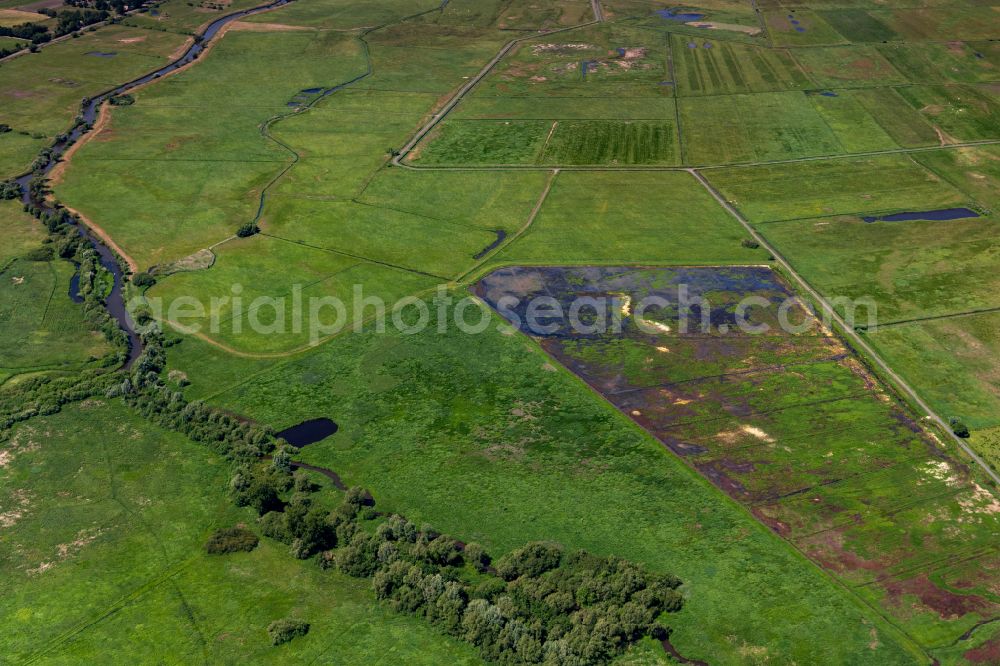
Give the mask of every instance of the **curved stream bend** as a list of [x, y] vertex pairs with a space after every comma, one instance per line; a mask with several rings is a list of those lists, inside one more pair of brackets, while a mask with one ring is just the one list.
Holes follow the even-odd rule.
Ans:
[[[101, 105], [112, 96], [125, 93], [193, 62], [225, 25], [240, 18], [284, 5], [293, 0], [273, 0], [262, 5], [223, 16], [210, 23], [203, 32], [195, 36], [195, 41], [178, 59], [162, 67], [98, 95], [85, 101], [80, 116], [86, 124], [76, 126], [66, 134], [64, 139], [58, 140], [51, 146], [51, 156], [45, 166], [37, 171], [25, 173], [15, 179], [23, 189], [22, 202], [53, 213], [56, 208], [46, 201], [33, 198], [30, 189], [30, 181], [37, 177], [43, 177], [50, 173], [60, 158], [96, 121]], [[128, 369], [142, 352], [142, 342], [126, 309], [122, 290], [123, 275], [114, 252], [84, 225], [77, 224], [80, 234], [86, 238], [98, 252], [102, 265], [114, 276], [114, 287], [105, 302], [106, 309], [128, 336], [129, 352], [123, 368]]]

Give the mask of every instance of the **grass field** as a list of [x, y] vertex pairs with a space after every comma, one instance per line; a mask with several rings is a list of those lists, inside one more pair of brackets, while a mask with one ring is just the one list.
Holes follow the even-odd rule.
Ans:
[[970, 86], [911, 86], [897, 89], [897, 91], [914, 109], [918, 109], [933, 126], [941, 130], [941, 143], [951, 143], [989, 139], [997, 136], [1000, 131], [1000, 106], [988, 96]]
[[16, 9], [0, 9], [0, 27], [11, 27], [29, 22], [51, 26], [56, 22], [47, 16], [33, 12]]
[[520, 43], [477, 87], [475, 96], [552, 96], [599, 97], [610, 95], [617, 97], [655, 97], [672, 95], [671, 87], [660, 83], [670, 80], [668, 61], [668, 46], [662, 34], [617, 24], [605, 24], [584, 27], [534, 39]]
[[967, 194], [986, 208], [1000, 212], [1000, 147], [994, 146], [977, 147], [927, 152], [915, 156], [916, 160]]
[[[45, 369], [77, 369], [90, 361], [102, 357], [108, 350], [102, 334], [90, 331], [83, 314], [82, 306], [72, 302], [69, 295], [70, 281], [73, 274], [73, 264], [57, 259], [50, 261], [32, 261], [22, 258], [7, 258], [0, 270], [0, 371], [5, 375]], [[5, 253], [9, 255], [19, 248], [25, 250], [39, 246], [33, 232], [16, 232], [12, 234], [14, 242]], [[14, 219], [13, 224], [33, 224], [40, 226], [37, 222]]]
[[768, 28], [768, 33], [775, 45], [784, 46], [809, 46], [839, 44], [846, 43], [847, 40], [825, 21], [823, 15], [807, 8], [800, 7], [793, 9], [781, 8], [763, 10], [763, 15]]
[[889, 61], [884, 58], [876, 48], [869, 46], [840, 46], [803, 49], [795, 49], [794, 56], [815, 83], [823, 87], [835, 88], [848, 87], [881, 86], [907, 83], [908, 79], [897, 71]]
[[1000, 307], [999, 283], [994, 267], [999, 255], [995, 245], [999, 223], [992, 217], [940, 222], [921, 221], [865, 223], [857, 217], [836, 217], [761, 224], [762, 233], [784, 251], [799, 272], [823, 293], [831, 297], [870, 298], [878, 305], [878, 322], [884, 324], [904, 320], [945, 315]]
[[[862, 157], [847, 154], [996, 138], [1000, 132], [995, 7], [862, 0], [761, 2], [764, 35], [752, 2], [709, 0], [694, 8], [717, 28], [692, 27], [653, 12], [665, 6], [645, 0], [601, 0], [609, 21], [549, 35], [536, 32], [593, 20], [589, 0], [299, 1], [238, 23], [192, 68], [141, 89], [73, 159], [55, 194], [96, 222], [146, 270], [212, 246], [211, 267], [163, 276], [146, 292], [162, 320], [201, 327], [198, 336], [169, 331], [168, 364], [193, 382], [185, 394], [278, 429], [320, 416], [336, 420], [339, 432], [298, 454], [374, 491], [380, 505], [501, 554], [534, 538], [627, 557], [685, 580], [686, 608], [673, 619], [673, 642], [685, 657], [713, 663], [993, 664], [1000, 610], [997, 499], [975, 468], [925, 429], [839, 340], [824, 330], [752, 341], [738, 336], [533, 340], [509, 329], [479, 300], [464, 310], [466, 322], [485, 317], [485, 333], [312, 330], [296, 318], [296, 298], [335, 297], [347, 304], [343, 324], [360, 322], [376, 308], [357, 309], [357, 291], [391, 302], [450, 282], [455, 297], [469, 280], [516, 266], [639, 266], [659, 268], [549, 272], [570, 275], [565, 292], [626, 293], [622, 275], [659, 275], [641, 288], [654, 291], [677, 276], [718, 276], [710, 295], [722, 299], [727, 322], [737, 295], [785, 296], [789, 287], [767, 270], [771, 258], [689, 172], [571, 167], [706, 166], [701, 172], [819, 292], [874, 299], [884, 328], [863, 334], [937, 411], [970, 424], [972, 446], [1000, 465], [997, 313], [962, 314], [997, 307], [995, 229], [1000, 187], [1000, 150], [993, 146]], [[380, 607], [366, 586], [297, 561], [271, 541], [251, 553], [210, 559], [201, 548], [213, 528], [251, 519], [225, 499], [226, 466], [207, 452], [101, 399], [19, 426], [0, 467], [0, 540], [15, 557], [0, 558], [0, 614], [9, 626], [2, 653], [59, 662], [98, 661], [147, 649], [186, 661], [475, 663], [471, 648], [441, 637], [428, 623]], [[80, 97], [161, 64], [200, 23], [248, 4], [166, 1], [158, 10], [0, 66], [0, 120], [16, 130], [0, 136], [0, 169], [17, 171], [72, 117]], [[0, 205], [0, 221], [13, 225], [0, 256], [0, 377], [48, 365], [72, 370], [102, 352], [67, 296], [70, 264], [21, 259], [41, 239], [14, 205]], [[407, 157], [418, 169], [398, 168], [389, 160], [510, 39], [526, 36]], [[984, 217], [950, 222], [863, 223], [861, 216], [972, 205]], [[268, 647], [265, 625], [292, 613], [313, 623], [309, 635], [281, 648]], [[663, 662], [661, 647], [648, 640], [621, 663]], [[167, 311], [192, 296], [216, 312]], [[252, 219], [262, 232], [247, 239], [231, 236]], [[812, 158], [798, 163], [746, 166], [750, 163]], [[531, 169], [464, 168], [514, 164]]]
[[[378, 605], [367, 584], [291, 558], [283, 545], [264, 540], [254, 552], [220, 556], [205, 555], [203, 544], [214, 529], [252, 520], [250, 513], [232, 506], [225, 492], [229, 468], [224, 461], [182, 437], [157, 429], [117, 404], [92, 400], [16, 428], [0, 469], [0, 506], [4, 515], [0, 544], [5, 552], [0, 613], [6, 627], [3, 643], [5, 656], [20, 661], [33, 657], [51, 662], [108, 661], [125, 653], [170, 655], [170, 660], [227, 663], [249, 659], [257, 663], [307, 663], [331, 657], [356, 663], [389, 657], [412, 663], [479, 663], [470, 647], [444, 638], [420, 619], [400, 615]], [[282, 647], [272, 648], [265, 629], [272, 620], [292, 615], [311, 623], [309, 634]]]
[[[864, 626], [862, 609], [815, 569], [805, 563], [773, 535], [711, 489], [702, 479], [563, 371], [555, 369], [547, 356], [523, 338], [498, 334], [492, 326], [481, 335], [463, 335], [453, 327], [441, 335], [432, 328], [419, 335], [349, 335], [252, 377], [240, 378], [211, 401], [279, 427], [321, 415], [336, 419], [341, 430], [329, 439], [302, 452], [308, 460], [338, 470], [349, 483], [364, 480], [388, 510], [404, 511], [415, 520], [427, 520], [460, 538], [479, 541], [500, 553], [528, 539], [545, 538], [598, 553], [617, 553], [658, 569], [669, 568], [685, 579], [688, 598], [684, 611], [672, 619], [673, 642], [684, 655], [717, 664], [742, 663], [746, 653], [766, 654], [776, 661], [817, 662], [870, 654], [882, 663], [908, 663], [913, 659], [890, 633], [877, 629], [879, 646], [867, 653], [872, 626]], [[471, 322], [478, 318], [474, 309], [466, 315]], [[800, 641], [803, 631], [816, 640]], [[194, 366], [177, 368], [196, 374]]]
[[898, 147], [893, 139], [854, 96], [845, 91], [841, 91], [832, 95], [828, 93], [811, 94], [808, 99], [836, 136], [837, 140], [846, 152], [851, 153], [894, 149]]
[[996, 69], [1000, 64], [1000, 45], [993, 42], [958, 42], [953, 41], [946, 43], [932, 43], [912, 44], [899, 42], [877, 46], [879, 52], [892, 63], [895, 68], [916, 83], [945, 83], [949, 82], [972, 83], [996, 80]]
[[657, 98], [588, 98], [583, 102], [577, 97], [537, 97], [525, 96], [511, 97], [474, 95], [463, 99], [453, 112], [453, 119], [495, 120], [663, 120], [673, 117], [675, 107], [673, 99], [667, 97]]
[[[997, 361], [1000, 344], [997, 333], [1000, 314], [991, 313], [922, 321], [887, 327], [870, 336], [872, 343], [903, 375], [914, 384], [925, 398], [947, 418], [955, 417], [966, 421], [975, 431], [1000, 425], [1000, 368]], [[981, 449], [996, 469], [1000, 463], [995, 446]]]
[[12, 200], [0, 201], [0, 227], [3, 231], [4, 243], [0, 251], [0, 267], [6, 267], [11, 261], [29, 251], [40, 246], [47, 236], [44, 226], [22, 210], [21, 202]]
[[366, 187], [358, 199], [360, 203], [481, 229], [493, 230], [501, 229], [511, 234], [524, 224], [544, 187], [548, 174], [535, 171], [494, 173], [476, 172], [421, 172], [398, 169], [387, 169], [379, 172]]
[[764, 222], [852, 214], [856, 215], [907, 210], [930, 210], [968, 203], [968, 198], [937, 175], [902, 154], [872, 157], [828, 160], [750, 168], [717, 169], [705, 172], [708, 179], [753, 222]]
[[469, 120], [447, 122], [412, 161], [419, 165], [486, 165], [493, 164], [526, 165], [530, 164], [573, 165], [676, 165], [679, 161], [679, 144], [674, 121], [558, 120], [550, 122], [538, 120]]
[[36, 138], [29, 133], [11, 131], [0, 134], [0, 173], [4, 179], [15, 176], [27, 171], [40, 150], [50, 142], [44, 138]]
[[685, 163], [699, 165], [710, 165], [766, 161], [821, 155], [836, 155], [844, 152], [834, 133], [814, 108], [808, 96], [801, 92], [784, 92], [728, 96], [724, 105], [713, 98], [692, 97], [678, 99], [685, 152]]
[[848, 92], [871, 116], [899, 146], [907, 148], [923, 146], [941, 145], [942, 139], [927, 117], [911, 106], [896, 88], [874, 88], [863, 90], [856, 90]]
[[969, 40], [983, 40], [996, 36], [992, 24], [995, 19], [995, 11], [988, 5], [960, 5], [954, 9], [947, 6], [906, 7], [897, 9], [883, 9], [870, 13], [905, 40], [916, 42], [928, 41]]
[[[307, 31], [291, 33], [230, 32], [199, 65], [138, 92], [136, 105], [114, 109], [109, 126], [78, 152], [56, 191], [60, 198], [101, 224], [142, 268], [174, 261], [231, 236], [242, 223], [250, 221], [256, 212], [261, 189], [293, 159], [290, 151], [261, 136], [257, 125], [274, 115], [291, 112], [287, 102], [304, 88], [337, 85], [363, 65], [356, 41], [336, 34]], [[273, 84], [261, 88], [261, 79]], [[292, 62], [294, 74], [287, 72]]]
[[[850, 7], [841, 9], [833, 9], [819, 12], [823, 19], [837, 32], [853, 43], [880, 42], [897, 39], [899, 35], [884, 22], [863, 7]], [[854, 3], [842, 3], [846, 6]]]
[[671, 35], [671, 42], [678, 95], [689, 95], [780, 91], [792, 89], [807, 89], [814, 85], [787, 50], [766, 48], [726, 41], [698, 39], [690, 36]]
[[[304, 326], [305, 313], [300, 309], [297, 327], [295, 316], [296, 308], [306, 308], [312, 297], [336, 297], [346, 304], [344, 326], [355, 319], [354, 301], [355, 285], [363, 289], [363, 295], [380, 298], [390, 304], [407, 295], [431, 288], [441, 279], [265, 235], [234, 240], [219, 248], [217, 261], [210, 270], [176, 274], [156, 285], [147, 295], [160, 301], [162, 318], [186, 327], [198, 326], [209, 338], [240, 352], [254, 354], [281, 353], [305, 347], [312, 341], [309, 321], [331, 327], [337, 319], [335, 310], [323, 306]], [[203, 308], [193, 311], [181, 305], [194, 298]], [[170, 316], [172, 306], [176, 315]]]
[[[68, 129], [79, 110], [81, 98], [95, 95], [167, 62], [167, 57], [183, 44], [183, 37], [174, 34], [121, 26], [110, 26], [94, 32], [86, 32], [78, 39], [71, 39], [43, 48], [39, 53], [18, 57], [0, 67], [0, 122], [19, 130], [49, 138]], [[95, 52], [116, 53], [114, 57], [100, 57], [90, 54]]]
[[130, 16], [124, 20], [124, 24], [145, 28], [190, 34], [198, 32], [201, 27], [218, 17], [260, 4], [254, 0], [165, 0], [150, 11]]
[[505, 264], [514, 263], [545, 264], [640, 262], [666, 263], [762, 263], [766, 258], [763, 252], [742, 248], [739, 242], [745, 237], [738, 226], [687, 173], [595, 173], [561, 172], [555, 179], [551, 190], [533, 224], [523, 235], [499, 252], [493, 261]]

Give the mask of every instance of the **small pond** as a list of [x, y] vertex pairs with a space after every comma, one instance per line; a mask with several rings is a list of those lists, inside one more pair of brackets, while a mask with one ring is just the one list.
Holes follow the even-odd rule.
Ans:
[[276, 433], [276, 436], [286, 441], [292, 446], [299, 448], [318, 442], [330, 436], [338, 431], [338, 425], [329, 418], [317, 418], [308, 420]]
[[906, 212], [877, 216], [863, 216], [862, 220], [868, 223], [883, 221], [884, 222], [917, 221], [919, 220], [926, 221], [947, 221], [968, 218], [976, 218], [981, 216], [978, 213], [968, 208], [962, 207], [952, 208], [928, 211]]

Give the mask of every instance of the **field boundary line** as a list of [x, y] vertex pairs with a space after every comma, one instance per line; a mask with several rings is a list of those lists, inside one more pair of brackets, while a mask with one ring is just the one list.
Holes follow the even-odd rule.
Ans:
[[841, 330], [845, 337], [857, 346], [882, 371], [883, 379], [887, 379], [907, 396], [934, 423], [973, 461], [997, 484], [1000, 485], [1000, 476], [962, 439], [955, 435], [946, 421], [932, 409], [910, 384], [895, 371], [857, 331], [850, 327], [822, 295], [805, 280], [776, 248], [746, 220], [740, 212], [695, 168], [688, 170], [725, 210], [740, 223], [744, 230], [766, 250], [774, 256], [776, 261], [803, 290]]
[[260, 235], [284, 242], [306, 247], [320, 251], [336, 254], [352, 258], [360, 261], [378, 265], [439, 280], [450, 281], [447, 277], [374, 259], [342, 250], [333, 248], [329, 248], [313, 245], [309, 243], [289, 239], [269, 233], [261, 232]]
[[667, 49], [667, 58], [668, 70], [673, 88], [673, 101], [676, 130], [678, 141], [678, 157], [680, 164], [685, 164], [685, 148], [679, 99], [680, 100], [679, 88], [676, 65], [673, 47], [673, 33], [667, 32], [664, 37]]
[[199, 556], [194, 556], [169, 568], [142, 584], [131, 592], [121, 597], [94, 617], [80, 621], [73, 627], [55, 638], [40, 650], [31, 655], [22, 663], [29, 664], [37, 661], [84, 631], [96, 625], [107, 618], [130, 605], [161, 585], [180, 573]]
[[[934, 315], [923, 317], [893, 321], [883, 324], [881, 323], [877, 325], [877, 329], [907, 325], [927, 321], [932, 321], [946, 319], [967, 317], [1000, 312], [1000, 306], [994, 307], [955, 313], [950, 313], [939, 315]], [[869, 327], [861, 327], [867, 331]]]

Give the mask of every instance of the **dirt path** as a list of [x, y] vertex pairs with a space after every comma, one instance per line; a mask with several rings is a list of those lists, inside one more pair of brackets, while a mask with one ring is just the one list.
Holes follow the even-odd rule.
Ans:
[[71, 145], [61, 157], [59, 162], [52, 169], [48, 175], [51, 187], [60, 184], [71, 159], [75, 155], [77, 151], [96, 137], [106, 128], [110, 121], [111, 116], [110, 111], [110, 105], [104, 104], [101, 108], [91, 131], [84, 134], [72, 145]]
[[591, 0], [592, 9], [594, 14], [595, 21], [600, 22], [604, 22], [605, 18], [602, 7], [601, 8], [600, 0]]
[[106, 231], [85, 215], [74, 209], [64, 205], [64, 208], [71, 213], [79, 217], [81, 221], [93, 235], [97, 237], [108, 247], [124, 260], [133, 274], [139, 272], [138, 263], [118, 245]]

